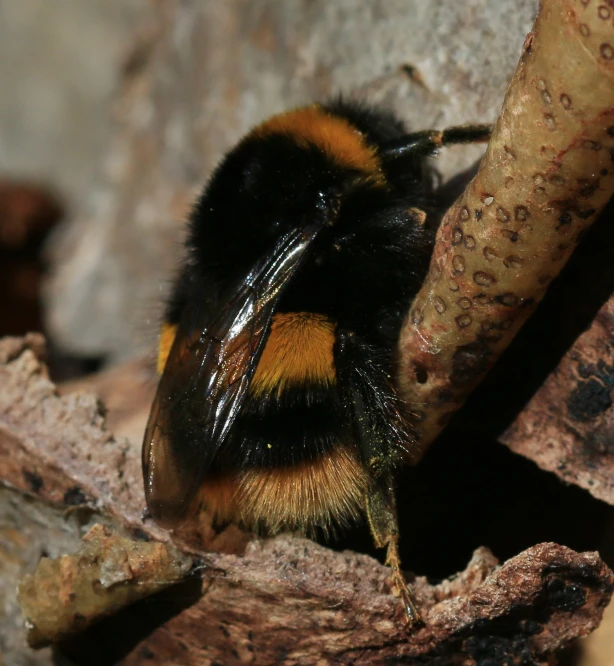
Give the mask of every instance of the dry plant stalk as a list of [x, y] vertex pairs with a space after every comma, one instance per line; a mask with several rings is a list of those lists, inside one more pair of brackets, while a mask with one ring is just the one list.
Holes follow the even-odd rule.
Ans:
[[424, 445], [433, 440], [508, 345], [544, 295], [550, 282], [561, 270], [582, 237], [614, 192], [614, 7], [591, 0], [542, 0], [534, 27], [525, 41], [523, 52], [477, 175], [445, 216], [439, 229], [428, 276], [411, 308], [400, 337], [400, 382], [406, 399], [417, 410]]
[[169, 545], [156, 542], [135, 541], [121, 536], [116, 532], [100, 524], [95, 524], [83, 538], [83, 546], [75, 555], [65, 555], [57, 559], [42, 558], [34, 574], [25, 576], [19, 583], [18, 598], [26, 619], [28, 644], [33, 647], [41, 647], [84, 629], [102, 617], [116, 612], [124, 606], [161, 590], [183, 579], [190, 569], [192, 560]]

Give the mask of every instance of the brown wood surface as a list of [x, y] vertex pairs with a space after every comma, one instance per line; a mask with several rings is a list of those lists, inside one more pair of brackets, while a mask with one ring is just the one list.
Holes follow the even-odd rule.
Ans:
[[[416, 632], [408, 632], [400, 603], [390, 592], [387, 569], [369, 556], [348, 552], [336, 552], [304, 539], [287, 535], [264, 541], [234, 531], [211, 538], [212, 531], [205, 526], [200, 547], [194, 537], [177, 540], [196, 562], [192, 575], [184, 583], [131, 606], [62, 644], [62, 649], [81, 663], [241, 664], [380, 663], [385, 659], [407, 658], [410, 663], [459, 663], [463, 660], [509, 657], [511, 664], [520, 657], [544, 664], [552, 651], [596, 627], [612, 592], [613, 576], [595, 553], [580, 554], [557, 544], [538, 544], [499, 567], [487, 549], [479, 549], [461, 575], [433, 586], [420, 577], [414, 585], [427, 625]], [[57, 532], [74, 532], [76, 538], [95, 522], [102, 522], [137, 540], [168, 541], [169, 535], [140, 519], [144, 502], [139, 470], [139, 445], [107, 432], [100, 401], [84, 392], [59, 396], [43, 365], [44, 345], [39, 335], [23, 339], [4, 339], [0, 344], [0, 473], [6, 494], [0, 505], [20, 508], [20, 537], [12, 532], [13, 553], [22, 574], [32, 572], [35, 548], [27, 539], [53, 543]], [[138, 584], [138, 578], [122, 573], [114, 585]], [[79, 604], [64, 581], [63, 604]], [[216, 553], [204, 548], [212, 543], [225, 550], [238, 550], [242, 554]], [[46, 523], [35, 538], [31, 524]], [[36, 617], [36, 594], [27, 616]], [[118, 558], [115, 554], [106, 571], [114, 570]], [[75, 629], [86, 625], [78, 615]], [[100, 572], [90, 582], [95, 589]]]

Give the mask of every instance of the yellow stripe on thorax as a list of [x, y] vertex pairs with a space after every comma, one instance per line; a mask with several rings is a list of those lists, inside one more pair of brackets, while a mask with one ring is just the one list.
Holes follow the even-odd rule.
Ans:
[[381, 163], [375, 148], [367, 143], [363, 134], [346, 119], [328, 113], [318, 105], [313, 105], [274, 116], [255, 128], [248, 136], [263, 137], [275, 134], [286, 135], [295, 139], [301, 145], [315, 145], [341, 166], [363, 171], [381, 185], [385, 185], [385, 178], [381, 168]]

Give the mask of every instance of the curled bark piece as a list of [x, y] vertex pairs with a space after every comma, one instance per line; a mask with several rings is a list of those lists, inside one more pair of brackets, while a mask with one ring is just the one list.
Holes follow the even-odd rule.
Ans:
[[589, 330], [580, 337], [507, 431], [500, 439], [514, 451], [531, 458], [542, 468], [557, 474], [565, 481], [584, 487], [596, 497], [614, 505], [614, 424], [614, 297], [601, 308]]
[[33, 647], [41, 647], [84, 629], [94, 622], [141, 598], [148, 596], [175, 583], [184, 577], [191, 567], [192, 560], [168, 544], [143, 542], [125, 538], [97, 523], [83, 538], [83, 547], [73, 555], [65, 555], [57, 559], [42, 558], [34, 574], [25, 576], [19, 583], [18, 598], [26, 619], [28, 643]]
[[429, 274], [409, 313], [400, 339], [400, 379], [405, 396], [418, 413], [424, 445], [431, 442], [503, 351], [543, 296], [551, 280], [558, 274], [589, 225], [593, 222], [614, 191], [614, 27], [604, 14], [614, 11], [596, 3], [542, 0], [533, 32], [528, 35], [521, 58], [479, 171], [464, 193], [445, 216], [438, 233]]

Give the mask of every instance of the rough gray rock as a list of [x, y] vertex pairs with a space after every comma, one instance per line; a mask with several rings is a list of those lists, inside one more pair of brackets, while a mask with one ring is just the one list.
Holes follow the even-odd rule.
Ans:
[[[62, 346], [78, 354], [126, 357], [151, 342], [164, 289], [179, 255], [182, 223], [193, 198], [219, 159], [250, 126], [274, 113], [340, 92], [352, 93], [395, 109], [411, 128], [442, 127], [471, 121], [488, 122], [495, 119], [538, 3], [533, 0], [505, 3], [403, 0], [365, 2], [349, 0], [332, 3], [325, 0], [277, 2], [270, 0], [208, 2], [170, 0], [155, 5], [155, 22], [142, 31], [116, 107], [117, 126], [105, 158], [105, 173], [88, 202], [93, 214], [77, 216], [53, 250], [54, 275], [47, 292], [49, 330]], [[479, 147], [446, 150], [436, 164], [446, 178], [473, 163], [480, 154]], [[425, 85], [412, 81], [400, 67], [410, 64], [419, 70]]]

